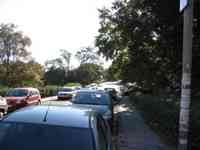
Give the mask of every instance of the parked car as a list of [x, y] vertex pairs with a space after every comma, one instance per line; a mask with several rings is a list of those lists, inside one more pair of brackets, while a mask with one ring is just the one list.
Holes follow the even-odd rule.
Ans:
[[41, 98], [39, 90], [35, 88], [16, 88], [9, 90], [6, 95], [6, 97], [5, 97], [7, 101], [9, 111], [10, 110], [14, 110], [18, 108], [33, 104], [39, 104], [41, 102]]
[[4, 116], [3, 115], [7, 113], [8, 109], [8, 107], [6, 99], [0, 96], [0, 118]]
[[91, 90], [81, 90], [77, 92], [75, 97], [72, 100], [72, 105], [75, 105], [81, 107], [91, 108], [101, 114], [105, 120], [107, 120], [111, 126], [112, 128], [113, 118], [113, 105], [112, 100], [108, 93], [104, 92], [105, 91]]
[[70, 87], [65, 87], [61, 89], [60, 89], [57, 95], [58, 100], [69, 99], [70, 99], [74, 96], [76, 91], [75, 90], [74, 88]]
[[3, 118], [0, 122], [0, 148], [3, 150], [112, 150], [112, 143], [110, 131], [109, 127], [107, 123], [101, 116], [94, 112], [88, 109], [77, 108], [70, 106], [41, 106], [32, 106], [24, 108], [14, 112], [7, 116]]

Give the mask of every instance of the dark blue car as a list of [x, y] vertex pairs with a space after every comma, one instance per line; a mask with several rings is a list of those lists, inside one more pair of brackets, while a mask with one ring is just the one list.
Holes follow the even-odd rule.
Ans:
[[111, 136], [109, 127], [102, 117], [98, 115], [94, 112], [88, 109], [79, 108], [71, 106], [60, 107], [56, 106], [31, 106], [17, 111], [12, 113], [4, 118], [0, 122], [0, 149], [5, 150], [111, 150], [112, 148]]

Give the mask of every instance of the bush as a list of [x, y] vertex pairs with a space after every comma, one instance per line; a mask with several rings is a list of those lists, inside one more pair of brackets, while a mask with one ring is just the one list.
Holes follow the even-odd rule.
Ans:
[[39, 87], [39, 92], [40, 90], [41, 97], [45, 97], [56, 96], [60, 88], [61, 87], [55, 86], [47, 86], [43, 87]]
[[0, 96], [3, 96], [4, 97], [9, 89], [8, 87], [2, 87], [1, 85], [0, 90]]
[[64, 86], [71, 87], [81, 86], [81, 84], [79, 83], [68, 83]]
[[[131, 95], [131, 99], [132, 99], [134, 104], [141, 112], [145, 119], [148, 124], [164, 138], [168, 142], [173, 145], [177, 145], [178, 134], [179, 114], [179, 106], [180, 108], [178, 101], [180, 101], [180, 98], [179, 100], [175, 99], [170, 99], [158, 97], [151, 96], [149, 95], [145, 95], [139, 96]], [[190, 138], [190, 145], [192, 150], [195, 150], [200, 149], [200, 135], [199, 137], [200, 129], [200, 112], [199, 107], [200, 109], [200, 103], [197, 98], [192, 98], [193, 101], [191, 107]]]

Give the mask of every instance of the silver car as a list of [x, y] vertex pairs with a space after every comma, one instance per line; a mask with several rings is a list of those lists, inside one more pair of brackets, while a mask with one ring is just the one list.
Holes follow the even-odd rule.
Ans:
[[61, 89], [60, 89], [57, 95], [58, 99], [59, 100], [66, 99], [70, 99], [74, 96], [75, 92], [74, 88], [69, 87], [65, 87]]
[[5, 114], [7, 113], [8, 109], [8, 107], [6, 99], [0, 96], [0, 117], [1, 117]]

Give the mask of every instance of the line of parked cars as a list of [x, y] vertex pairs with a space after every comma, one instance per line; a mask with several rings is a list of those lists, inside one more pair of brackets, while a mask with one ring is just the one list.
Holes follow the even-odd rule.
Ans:
[[6, 97], [0, 97], [0, 113], [1, 117], [9, 111], [13, 111], [19, 108], [30, 105], [35, 104], [40, 104], [41, 102], [41, 98], [39, 90], [35, 88], [13, 88], [15, 89], [10, 89], [5, 96]]
[[[42, 150], [46, 149], [53, 150], [64, 150], [68, 149], [73, 150], [112, 150], [112, 133], [111, 131], [113, 123], [113, 105], [119, 100], [117, 97], [117, 92], [112, 89], [100, 89], [92, 87], [93, 88], [75, 88], [63, 87], [58, 93], [58, 100], [70, 99], [71, 104], [66, 106], [34, 105], [28, 107], [23, 107], [26, 106], [32, 104], [40, 104], [41, 98], [38, 89], [28, 88], [21, 88], [13, 89], [7, 93], [6, 97], [2, 101], [6, 100], [8, 104], [6, 110], [22, 107], [23, 108], [9, 114], [2, 118], [0, 122], [0, 145], [1, 149], [8, 150]], [[1, 99], [0, 101], [0, 107], [1, 105]]]

